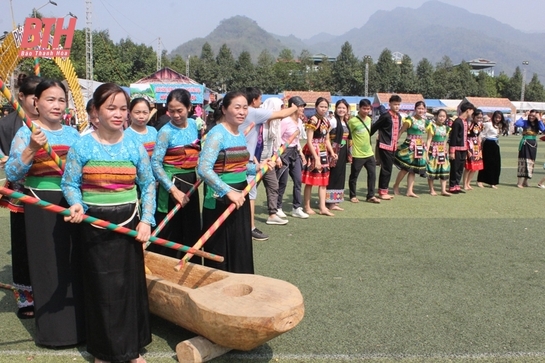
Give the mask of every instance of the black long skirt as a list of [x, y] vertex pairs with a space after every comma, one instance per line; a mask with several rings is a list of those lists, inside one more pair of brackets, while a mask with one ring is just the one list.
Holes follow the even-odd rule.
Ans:
[[500, 148], [498, 142], [494, 140], [484, 140], [482, 145], [482, 149], [483, 169], [478, 172], [477, 181], [483, 183], [491, 185], [495, 185], [499, 184], [499, 179], [501, 171], [501, 161]]
[[[163, 230], [159, 233], [158, 237], [189, 246], [193, 246], [199, 238], [201, 234], [201, 223], [199, 193], [197, 189], [192, 195], [189, 202], [175, 214], [173, 218], [166, 224]], [[191, 187], [197, 180], [196, 173], [189, 173], [185, 174], [180, 174], [176, 175], [175, 184], [178, 189], [184, 193], [187, 193]], [[155, 244], [151, 244], [146, 250], [180, 259], [186, 253]], [[155, 219], [158, 225], [163, 220], [167, 213], [155, 212]], [[177, 202], [171, 197], [169, 197], [168, 208], [169, 211], [173, 209]], [[203, 261], [199, 256], [194, 256], [190, 261], [199, 264]]]
[[326, 189], [326, 203], [339, 203], [344, 201], [344, 196], [346, 177], [346, 172], [348, 147], [345, 144], [339, 151], [338, 155], [338, 159], [335, 167], [330, 167], [329, 181], [328, 185]]
[[535, 139], [528, 139], [521, 141], [522, 145], [519, 151], [518, 156], [518, 164], [517, 177], [521, 177], [531, 179], [533, 175], [534, 166], [537, 153], [537, 143]]
[[[35, 306], [35, 321], [36, 327], [35, 342], [40, 345], [56, 347], [78, 344], [85, 340], [85, 327], [83, 293], [81, 278], [81, 265], [77, 247], [79, 226], [64, 222], [63, 216], [46, 211], [36, 206], [26, 204], [25, 209], [25, 220], [28, 252], [29, 268], [33, 291]], [[60, 191], [34, 191], [35, 195], [42, 200], [65, 207], [69, 207]]]
[[[220, 263], [205, 259], [203, 263], [207, 266], [226, 271], [237, 273], [245, 273], [254, 274], [253, 249], [251, 231], [251, 220], [249, 199], [247, 195], [244, 205], [237, 210], [233, 211], [227, 219], [204, 245], [204, 250], [225, 257], [224, 262]], [[216, 207], [213, 209], [203, 208], [203, 233], [213, 224], [228, 207], [232, 203], [225, 197], [216, 201]], [[242, 190], [246, 187], [247, 182], [230, 185], [235, 189]]]
[[10, 212], [10, 224], [11, 246], [12, 273], [13, 283], [14, 287], [18, 289], [15, 292], [18, 308], [28, 307], [34, 305], [29, 268], [27, 242], [26, 238], [25, 219], [24, 213]]
[[[82, 224], [82, 237], [83, 277], [85, 296], [85, 314], [87, 322], [87, 351], [98, 359], [109, 361], [127, 361], [138, 358], [141, 349], [151, 342], [151, 332], [149, 320], [149, 307], [145, 276], [142, 244], [131, 237], [107, 230], [94, 227], [89, 224]], [[103, 207], [91, 206], [86, 214], [118, 224], [125, 222], [133, 215], [135, 204], [123, 204], [123, 205]], [[125, 226], [134, 230], [139, 219], [135, 217]]]

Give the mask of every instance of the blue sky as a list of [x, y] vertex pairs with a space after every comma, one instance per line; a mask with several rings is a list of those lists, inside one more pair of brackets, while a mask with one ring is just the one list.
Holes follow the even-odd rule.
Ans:
[[[194, 38], [206, 36], [224, 19], [237, 15], [244, 15], [254, 20], [267, 31], [279, 35], [287, 35], [292, 34], [302, 39], [306, 39], [322, 32], [338, 35], [345, 33], [351, 29], [363, 26], [370, 16], [378, 10], [391, 10], [397, 7], [419, 8], [426, 0], [383, 0], [379, 1], [359, 0], [340, 0], [336, 1], [324, 0], [276, 0], [269, 2], [258, 0], [220, 0], [196, 1], [174, 0], [93, 0], [92, 28], [98, 30], [108, 29], [111, 37], [115, 41], [129, 37], [136, 42], [157, 47], [159, 37], [161, 41], [161, 47], [170, 51], [179, 45]], [[473, 13], [486, 15], [520, 30], [528, 32], [545, 32], [545, 23], [542, 19], [543, 9], [542, 0], [442, 0], [442, 2], [464, 8]], [[78, 17], [77, 29], [85, 28], [86, 16], [85, 0], [54, 0], [58, 5], [47, 4], [47, 0], [0, 0], [0, 31], [11, 30], [13, 21], [20, 24], [24, 23], [24, 18], [31, 14], [33, 8], [41, 8], [40, 12], [47, 17], [62, 17], [71, 12]], [[14, 20], [11, 16], [10, 3], [13, 10]]]

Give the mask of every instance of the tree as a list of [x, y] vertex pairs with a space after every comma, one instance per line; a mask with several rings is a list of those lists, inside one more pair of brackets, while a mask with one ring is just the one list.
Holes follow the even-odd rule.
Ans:
[[485, 72], [481, 71], [478, 75], [476, 79], [477, 83], [477, 96], [482, 97], [498, 97], [498, 94], [496, 86], [496, 80]]
[[532, 79], [526, 87], [525, 96], [525, 100], [530, 101], [534, 101], [541, 102], [545, 101], [545, 91], [543, 86], [539, 80], [538, 75], [534, 72]]
[[342, 95], [355, 95], [360, 94], [363, 87], [363, 73], [358, 59], [354, 54], [351, 44], [347, 41], [343, 45], [335, 63], [333, 64], [332, 71], [335, 93]]
[[317, 91], [330, 91], [330, 92], [334, 90], [334, 86], [332, 69], [332, 65], [327, 57], [323, 57], [321, 63], [318, 64], [315, 71], [311, 75], [311, 80], [312, 90]]
[[426, 58], [423, 58], [418, 64], [416, 70], [416, 91], [424, 96], [424, 98], [432, 98], [434, 82], [433, 77], [434, 72], [434, 68], [430, 61]]
[[376, 68], [378, 92], [395, 92], [398, 81], [399, 75], [399, 68], [395, 63], [393, 59], [391, 51], [386, 47], [381, 53], [376, 64]]
[[449, 76], [453, 70], [453, 64], [451, 60], [448, 56], [444, 56], [441, 61], [436, 64], [435, 71], [433, 75], [433, 79], [432, 98], [438, 98], [436, 99], [446, 98], [450, 98], [448, 90], [450, 89], [449, 80], [448, 81]]
[[301, 76], [301, 70], [298, 64], [294, 59], [292, 51], [288, 49], [283, 49], [280, 53], [276, 63], [275, 63], [273, 68], [275, 76], [278, 82], [280, 90], [300, 90], [300, 88], [304, 83]]
[[186, 70], [186, 62], [185, 60], [180, 54], [176, 54], [175, 56], [170, 59], [168, 57], [164, 56], [163, 57], [164, 61], [163, 62], [165, 67], [168, 67], [181, 74], [185, 74]]
[[522, 73], [519, 67], [517, 66], [513, 75], [510, 79], [504, 90], [503, 95], [505, 97], [512, 101], [520, 100], [521, 90], [523, 81], [522, 77]]
[[225, 85], [224, 90], [227, 91], [232, 90], [233, 76], [235, 69], [235, 60], [229, 47], [224, 43], [220, 48], [220, 49], [216, 58], [217, 68], [218, 72], [218, 76], [217, 80], [220, 84]]
[[268, 50], [264, 49], [258, 57], [256, 68], [256, 86], [264, 93], [278, 93], [278, 84], [274, 76], [274, 66], [275, 60]]
[[417, 85], [415, 73], [411, 58], [407, 55], [403, 55], [401, 63], [399, 66], [399, 78], [397, 88], [397, 92], [402, 93], [413, 93], [417, 90]]
[[314, 63], [312, 59], [312, 55], [307, 49], [303, 49], [300, 54], [298, 58], [301, 78], [302, 86], [301, 90], [312, 90], [312, 74], [314, 71]]
[[503, 72], [501, 72], [495, 79], [496, 89], [500, 97], [506, 97], [507, 90], [510, 80], [509, 76]]
[[195, 80], [208, 85], [212, 85], [216, 84], [217, 70], [217, 64], [215, 60], [214, 54], [210, 45], [207, 41], [203, 46], [201, 52], [197, 66], [195, 67], [195, 71], [193, 72]]
[[232, 87], [237, 90], [241, 90], [247, 87], [252, 87], [256, 86], [256, 75], [254, 66], [252, 62], [250, 53], [246, 51], [240, 52], [240, 54], [235, 64], [235, 70], [233, 83]]

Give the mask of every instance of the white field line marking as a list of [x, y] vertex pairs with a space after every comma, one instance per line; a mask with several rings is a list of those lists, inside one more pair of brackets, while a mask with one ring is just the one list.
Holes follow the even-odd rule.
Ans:
[[[389, 354], [281, 354], [273, 354], [272, 357], [268, 354], [248, 353], [236, 352], [238, 353], [227, 353], [227, 357], [231, 358], [246, 359], [268, 359], [303, 360], [314, 361], [318, 360], [331, 361], [360, 361], [364, 359], [463, 359], [468, 359], [473, 360], [477, 359], [492, 358], [512, 359], [516, 358], [531, 357], [545, 357], [545, 352], [522, 352], [500, 353], [464, 354], [441, 354], [419, 355]], [[0, 351], [0, 356], [14, 356], [27, 355], [46, 356], [69, 357], [79, 357], [88, 358], [92, 356], [86, 352], [63, 351], [23, 350], [8, 350], [6, 351]], [[175, 354], [174, 350], [171, 352], [151, 352], [143, 354], [144, 358], [172, 358]]]

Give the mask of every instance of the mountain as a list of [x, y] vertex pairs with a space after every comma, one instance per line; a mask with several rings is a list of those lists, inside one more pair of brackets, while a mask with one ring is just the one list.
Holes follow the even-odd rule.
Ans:
[[504, 71], [511, 75], [516, 66], [521, 66], [523, 61], [527, 60], [531, 63], [528, 67], [529, 73], [545, 74], [545, 54], [539, 51], [537, 44], [545, 44], [545, 34], [541, 33], [530, 34], [517, 30], [490, 17], [471, 13], [464, 9], [437, 1], [428, 1], [419, 8], [415, 9], [399, 7], [391, 11], [379, 11], [372, 15], [366, 24], [328, 41], [312, 44], [322, 52], [331, 55], [337, 55], [345, 41], [350, 42], [356, 55], [360, 57], [370, 55], [376, 60], [384, 48], [409, 55], [415, 64], [424, 57], [429, 59], [433, 63], [440, 61], [443, 56], [448, 55], [455, 64], [463, 60], [467, 61], [478, 58], [484, 58], [497, 62], [496, 71]]
[[185, 58], [189, 55], [200, 55], [203, 46], [207, 41], [211, 46], [216, 56], [222, 44], [227, 44], [236, 59], [242, 51], [248, 51], [251, 55], [253, 62], [256, 62], [259, 55], [266, 48], [273, 56], [277, 56], [283, 48], [291, 49], [295, 57], [304, 49], [311, 49], [299, 39], [292, 35], [288, 36], [280, 36], [269, 33], [263, 29], [253, 20], [244, 16], [235, 16], [228, 19], [222, 20], [219, 25], [210, 34], [203, 38], [196, 38], [179, 46], [171, 52], [170, 57], [178, 54]]
[[529, 61], [527, 80], [536, 72], [545, 81], [545, 53], [541, 51], [540, 45], [545, 44], [545, 33], [525, 33], [487, 16], [474, 14], [464, 9], [434, 0], [426, 2], [416, 9], [400, 7], [390, 11], [379, 11], [372, 15], [363, 26], [351, 30], [340, 36], [322, 33], [303, 41], [295, 36], [280, 36], [269, 33], [260, 27], [255, 21], [243, 16], [236, 16], [222, 21], [216, 29], [204, 38], [197, 38], [183, 44], [174, 50], [171, 55], [180, 54], [186, 58], [188, 54], [200, 55], [202, 46], [205, 42], [209, 43], [216, 54], [223, 43], [227, 44], [236, 58], [243, 50], [250, 51], [254, 63], [263, 49], [267, 49], [271, 54], [276, 55], [284, 48], [291, 49], [295, 57], [305, 48], [312, 53], [321, 53], [335, 57], [339, 54], [342, 44], [347, 41], [351, 43], [355, 55], [361, 59], [364, 55], [369, 55], [376, 61], [383, 50], [388, 47], [392, 52], [399, 52], [409, 55], [415, 65], [424, 57], [434, 63], [440, 61], [445, 55], [450, 57], [454, 64], [479, 58], [483, 58], [496, 62], [496, 74], [504, 70], [510, 77], [517, 66], [522, 66], [522, 61]]

